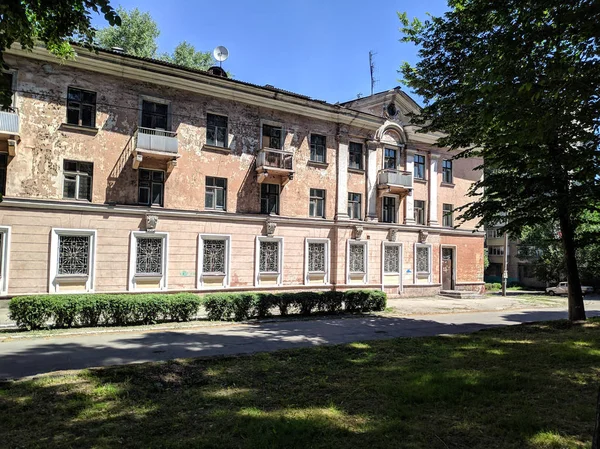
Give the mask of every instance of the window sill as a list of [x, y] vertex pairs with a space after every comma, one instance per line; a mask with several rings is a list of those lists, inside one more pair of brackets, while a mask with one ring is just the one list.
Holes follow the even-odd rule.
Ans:
[[417, 183], [426, 184], [427, 182], [427, 180], [419, 178], [414, 178], [413, 181]]
[[62, 123], [59, 128], [64, 131], [70, 131], [82, 133], [91, 135], [95, 135], [99, 132], [99, 128], [80, 125], [70, 124], [66, 123]]
[[222, 214], [224, 214], [228, 212], [224, 209], [217, 209], [205, 208], [204, 211], [207, 212]]
[[363, 169], [348, 168], [348, 172], [351, 173], [359, 174], [363, 175], [365, 174], [365, 170]]
[[328, 168], [329, 164], [330, 163], [325, 162], [321, 162], [313, 161], [309, 160], [308, 162], [307, 160], [307, 165], [312, 167], [325, 169]]
[[204, 150], [226, 154], [230, 154], [232, 153], [231, 149], [227, 147], [223, 147], [206, 144], [204, 144], [202, 148], [202, 150]]
[[216, 278], [219, 277], [221, 278], [226, 276], [226, 274], [224, 273], [217, 273], [211, 272], [213, 273], [202, 273], [201, 275], [203, 278], [210, 277]]
[[443, 182], [442, 181], [441, 186], [446, 187], [454, 188], [455, 186], [455, 184], [453, 183], [449, 183]]
[[158, 280], [162, 279], [163, 275], [154, 273], [153, 274], [147, 273], [149, 274], [141, 273], [137, 273], [133, 276], [137, 279], [148, 279], [152, 280], [154, 279]]
[[56, 280], [59, 281], [71, 281], [86, 280], [89, 278], [89, 274], [79, 274], [81, 275], [72, 274], [68, 275], [64, 274], [57, 274], [56, 276]]

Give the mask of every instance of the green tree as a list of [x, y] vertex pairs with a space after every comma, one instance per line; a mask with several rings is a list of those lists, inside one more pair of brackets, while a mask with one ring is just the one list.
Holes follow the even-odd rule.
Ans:
[[596, 0], [578, 0], [567, 2], [552, 0], [507, 0], [499, 2], [486, 0], [449, 0], [450, 10], [441, 17], [409, 21], [406, 14], [400, 14], [402, 41], [417, 44], [420, 59], [414, 67], [404, 62], [401, 68], [406, 84], [424, 98], [425, 104], [421, 114], [412, 118], [424, 132], [438, 130], [446, 132], [439, 145], [462, 150], [459, 157], [480, 156], [485, 160], [486, 176], [475, 183], [469, 193], [472, 201], [460, 210], [462, 219], [479, 218], [485, 224], [505, 224], [503, 230], [516, 234], [524, 227], [552, 221], [559, 224], [569, 287], [569, 319], [574, 320], [586, 319], [576, 256], [575, 232], [578, 218], [591, 209], [590, 204], [599, 204], [600, 192], [598, 176], [600, 165], [598, 122], [600, 115], [599, 84], [600, 33], [596, 30], [600, 19], [600, 9]]
[[177, 45], [172, 54], [165, 53], [160, 56], [160, 59], [172, 63], [199, 70], [206, 70], [215, 64], [213, 57], [211, 52], [205, 52], [197, 51], [193, 45], [185, 41], [183, 41]]
[[[36, 41], [41, 41], [54, 54], [62, 58], [72, 58], [75, 54], [69, 42], [74, 41], [83, 46], [91, 47], [94, 40], [96, 30], [91, 25], [91, 13], [101, 13], [110, 25], [119, 26], [121, 22], [118, 15], [109, 4], [109, 0], [1, 0], [0, 5], [0, 63], [3, 69], [8, 68], [3, 58], [4, 51], [15, 43], [19, 43], [23, 49], [32, 49]], [[4, 107], [9, 106], [12, 94], [11, 89], [4, 77], [0, 77], [0, 105]]]
[[97, 32], [96, 41], [97, 45], [104, 48], [109, 49], [116, 47], [122, 48], [125, 53], [135, 56], [147, 58], [154, 58], [158, 47], [156, 41], [160, 33], [156, 23], [148, 12], [142, 12], [137, 8], [128, 11], [121, 7], [116, 10], [121, 18], [121, 27], [112, 26], [101, 29]]

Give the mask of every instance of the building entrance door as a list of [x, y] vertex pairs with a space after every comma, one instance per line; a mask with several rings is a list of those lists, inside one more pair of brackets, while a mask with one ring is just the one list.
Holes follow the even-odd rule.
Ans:
[[442, 248], [442, 290], [455, 290], [454, 267], [454, 248]]

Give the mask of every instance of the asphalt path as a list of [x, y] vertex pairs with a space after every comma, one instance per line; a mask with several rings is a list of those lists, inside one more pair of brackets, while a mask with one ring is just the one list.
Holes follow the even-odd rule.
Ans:
[[[60, 335], [38, 338], [8, 339], [0, 343], [0, 379], [14, 379], [57, 371], [185, 358], [241, 354], [311, 346], [340, 344], [353, 342], [402, 337], [413, 337], [474, 332], [481, 329], [537, 321], [562, 319], [568, 317], [565, 308], [549, 309], [514, 310], [398, 317], [364, 316], [358, 317], [339, 317], [309, 320], [272, 321], [249, 324], [237, 324], [156, 331], [103, 333], [76, 335]], [[587, 308], [588, 316], [600, 316], [600, 305]]]

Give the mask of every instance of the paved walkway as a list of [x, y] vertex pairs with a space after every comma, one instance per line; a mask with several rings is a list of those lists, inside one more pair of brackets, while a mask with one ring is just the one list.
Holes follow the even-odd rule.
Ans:
[[[239, 354], [327, 344], [337, 344], [386, 338], [424, 336], [470, 332], [489, 327], [518, 324], [524, 322], [567, 318], [566, 307], [542, 309], [493, 311], [398, 317], [343, 317], [302, 321], [298, 320], [200, 327], [185, 329], [137, 332], [61, 336], [21, 339], [10, 339], [0, 343], [0, 379], [17, 378], [61, 370], [165, 360], [179, 358]], [[587, 301], [588, 316], [600, 316], [600, 301]]]

